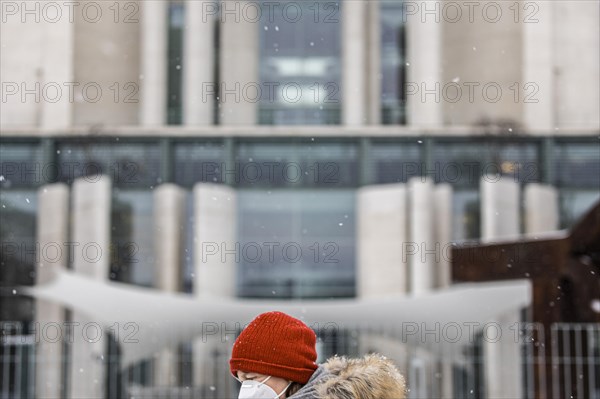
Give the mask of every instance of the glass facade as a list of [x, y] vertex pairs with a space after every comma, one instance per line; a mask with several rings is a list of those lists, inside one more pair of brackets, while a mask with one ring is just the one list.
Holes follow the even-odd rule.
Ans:
[[560, 188], [561, 216], [561, 227], [565, 228], [571, 225], [579, 218], [598, 200], [600, 183], [600, 149], [596, 146], [581, 142], [570, 143], [558, 140], [554, 147], [552, 171], [555, 185]]
[[259, 70], [262, 93], [259, 109], [259, 123], [268, 125], [323, 124], [340, 124], [341, 40], [339, 3], [328, 1], [295, 2], [289, 1], [278, 3], [279, 7], [286, 12], [269, 12], [274, 3], [265, 1], [262, 6], [259, 43], [260, 49]]
[[280, 298], [331, 297], [352, 297], [355, 293], [355, 258], [354, 253], [355, 241], [354, 192], [350, 190], [292, 190], [240, 190], [238, 223], [241, 252], [238, 287], [240, 297]]
[[[277, 262], [241, 261], [237, 293], [242, 296], [273, 297], [354, 296], [355, 189], [363, 185], [406, 182], [413, 176], [427, 176], [439, 183], [446, 182], [453, 186], [453, 241], [478, 240], [480, 232], [479, 178], [484, 173], [501, 174], [512, 177], [521, 184], [540, 182], [553, 184], [559, 189], [561, 228], [569, 228], [600, 196], [600, 167], [598, 142], [593, 138], [501, 138], [494, 140], [482, 137], [314, 138], [139, 138], [57, 139], [4, 139], [0, 141], [1, 166], [0, 193], [2, 201], [0, 230], [3, 243], [17, 239], [32, 247], [35, 240], [36, 189], [44, 183], [58, 181], [70, 184], [79, 176], [111, 175], [113, 182], [111, 279], [152, 286], [154, 255], [152, 251], [153, 188], [162, 182], [172, 182], [187, 190], [184, 231], [188, 241], [182, 245], [182, 282], [185, 292], [193, 291], [193, 208], [192, 187], [199, 182], [226, 184], [238, 188], [238, 240], [241, 245], [252, 243], [248, 250], [257, 250], [256, 242], [265, 254], [269, 254], [268, 242], [280, 243]], [[18, 259], [4, 260], [11, 268], [25, 267], [33, 273], [32, 255], [24, 251]], [[290, 254], [284, 255], [295, 259], [295, 250], [301, 249], [302, 255], [296, 262], [286, 262], [280, 250], [285, 243]], [[340, 264], [324, 264], [324, 259], [334, 253]], [[11, 280], [11, 273], [3, 273], [3, 279]], [[263, 271], [270, 279], [257, 278]], [[8, 257], [11, 249], [3, 251], [2, 256]]]
[[70, 183], [78, 177], [87, 176], [92, 181], [102, 175], [110, 176], [115, 187], [127, 188], [150, 189], [161, 181], [161, 152], [157, 142], [138, 142], [126, 141], [120, 142], [119, 138], [110, 141], [90, 142], [76, 140], [59, 143], [57, 147], [57, 162], [59, 170], [58, 181]]
[[183, 1], [169, 1], [168, 40], [168, 76], [167, 115], [167, 123], [173, 125], [178, 125], [182, 123], [182, 68], [184, 67], [183, 52], [184, 13], [185, 11]]
[[381, 112], [383, 124], [406, 124], [406, 95], [405, 88], [407, 64], [406, 55], [406, 27], [405, 22], [406, 18], [403, 14], [406, 8], [402, 1], [388, 0], [382, 0], [380, 12], [381, 40], [381, 97], [382, 107]]
[[291, 142], [258, 142], [243, 141], [237, 146], [235, 168], [235, 183], [241, 187], [317, 187], [333, 189], [347, 187], [356, 187], [358, 180], [358, 149], [355, 143], [338, 143], [327, 140], [315, 139], [295, 140]]

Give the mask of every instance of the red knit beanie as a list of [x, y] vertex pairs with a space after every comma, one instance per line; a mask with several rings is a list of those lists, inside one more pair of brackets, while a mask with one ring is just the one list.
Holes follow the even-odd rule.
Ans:
[[281, 378], [303, 384], [307, 382], [317, 367], [316, 360], [317, 356], [315, 347], [316, 343], [316, 335], [305, 323], [282, 312], [273, 311], [258, 315], [241, 333], [233, 345], [232, 356], [230, 360], [230, 372], [237, 377], [237, 371], [252, 372]]

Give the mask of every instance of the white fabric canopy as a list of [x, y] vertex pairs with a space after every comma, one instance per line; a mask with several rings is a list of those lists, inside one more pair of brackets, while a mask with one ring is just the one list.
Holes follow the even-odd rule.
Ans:
[[[528, 306], [531, 301], [531, 287], [528, 280], [517, 280], [501, 282], [457, 285], [422, 296], [409, 296], [401, 295], [375, 299], [311, 300], [255, 300], [206, 297], [201, 298], [182, 293], [165, 293], [152, 289], [114, 282], [99, 282], [69, 271], [60, 271], [47, 283], [22, 289], [26, 294], [42, 300], [57, 302], [69, 308], [84, 312], [91, 320], [107, 327], [133, 322], [140, 327], [131, 337], [135, 342], [126, 342], [121, 336], [122, 363], [124, 367], [151, 356], [162, 348], [171, 347], [179, 343], [189, 341], [203, 333], [222, 336], [227, 332], [231, 336], [236, 327], [243, 327], [257, 315], [265, 311], [279, 310], [301, 319], [311, 327], [317, 322], [321, 327], [336, 328], [354, 328], [390, 331], [394, 329], [398, 339], [411, 345], [427, 346], [434, 351], [446, 351], [448, 346], [460, 347], [472, 340], [473, 325], [481, 327], [496, 316], [510, 310], [518, 309]], [[420, 334], [424, 331], [435, 331], [436, 328], [449, 338], [436, 341], [430, 332], [425, 341]], [[456, 340], [457, 328], [461, 328], [461, 336]]]

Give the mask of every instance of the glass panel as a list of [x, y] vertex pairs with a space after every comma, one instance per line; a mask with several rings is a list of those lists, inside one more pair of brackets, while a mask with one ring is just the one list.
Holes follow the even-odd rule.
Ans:
[[590, 143], [556, 143], [554, 157], [554, 175], [556, 179], [556, 185], [560, 187], [574, 187], [600, 190], [600, 145], [597, 141]]
[[51, 178], [56, 169], [56, 165], [42, 164], [42, 153], [40, 144], [22, 144], [2, 143], [0, 146], [0, 188], [4, 189], [9, 188], [34, 187], [39, 185]]
[[184, 242], [182, 246], [182, 251], [181, 258], [183, 263], [182, 266], [182, 291], [185, 292], [192, 293], [194, 288], [195, 269], [194, 258], [194, 200], [192, 191], [187, 191], [185, 201], [184, 222], [183, 230], [184, 238]]
[[452, 143], [442, 142], [435, 145], [433, 157], [434, 161], [433, 169], [424, 171], [429, 176], [434, 176], [436, 182], [448, 182], [463, 187], [478, 187], [481, 176], [485, 174], [510, 176], [519, 183], [539, 182], [540, 176], [537, 145], [533, 143], [509, 143], [487, 142], [475, 143], [471, 142], [461, 143]]
[[151, 143], [116, 143], [90, 142], [65, 142], [58, 145], [59, 150], [58, 159], [60, 168], [59, 181], [71, 183], [75, 178], [85, 176], [89, 179], [97, 179], [101, 173], [111, 177], [115, 186], [122, 188], [145, 188], [149, 189], [160, 182], [161, 153], [158, 145]]
[[376, 183], [383, 183], [406, 182], [412, 177], [420, 175], [421, 165], [421, 146], [418, 144], [405, 143], [407, 144], [383, 143], [379, 143], [372, 146], [370, 163], [374, 169]]
[[183, 40], [184, 18], [185, 9], [182, 2], [177, 1], [169, 2], [169, 20], [168, 43], [168, 87], [167, 110], [167, 123], [171, 125], [177, 125], [182, 123], [182, 74], [183, 52]]
[[403, 1], [395, 1], [383, 0], [381, 4], [380, 16], [381, 30], [381, 84], [382, 124], [406, 124], [405, 110], [406, 100], [406, 94], [404, 88], [407, 64], [406, 55], [406, 44], [405, 17], [403, 13], [404, 5]]
[[306, 144], [302, 143], [294, 144], [266, 143], [257, 144], [251, 143], [241, 143], [238, 147], [235, 166], [236, 172], [236, 183], [243, 187], [282, 187], [286, 186], [301, 187], [316, 187], [331, 188], [356, 186], [358, 179], [358, 151], [355, 144], [322, 143]]
[[152, 191], [125, 191], [117, 189], [113, 191], [111, 230], [111, 266], [110, 279], [145, 286], [154, 286], [154, 255], [153, 250], [154, 244], [153, 195]]
[[223, 142], [197, 143], [193, 143], [181, 142], [174, 145], [174, 182], [185, 187], [192, 188], [196, 182], [204, 182], [223, 183], [225, 180], [225, 175], [228, 169], [225, 164], [225, 154]]
[[3, 269], [0, 275], [0, 285], [5, 286], [32, 285], [35, 280], [35, 267], [40, 254], [36, 238], [37, 194], [34, 190], [0, 190], [0, 240], [2, 247], [0, 254], [0, 261]]
[[340, 57], [340, 16], [339, 3], [327, 1], [296, 2], [292, 1], [276, 2], [265, 1], [262, 6], [260, 30], [260, 65], [261, 93], [259, 107], [259, 120], [261, 124], [337, 124], [340, 120], [340, 78], [341, 74]]
[[244, 297], [284, 298], [311, 297], [349, 297], [355, 295], [354, 281], [355, 277], [355, 225], [354, 216], [355, 200], [353, 191], [321, 191], [313, 190], [299, 191], [279, 190], [270, 192], [249, 190], [241, 190], [239, 194], [239, 237], [240, 247], [239, 294]]
[[600, 200], [600, 192], [598, 189], [594, 190], [574, 189], [562, 189], [560, 192], [560, 211], [561, 215], [560, 226], [562, 228], [569, 228], [572, 226], [583, 216]]
[[480, 237], [480, 199], [478, 190], [458, 190], [453, 192], [453, 201], [452, 205], [453, 209], [452, 220], [452, 242], [463, 242], [469, 240], [478, 240]]

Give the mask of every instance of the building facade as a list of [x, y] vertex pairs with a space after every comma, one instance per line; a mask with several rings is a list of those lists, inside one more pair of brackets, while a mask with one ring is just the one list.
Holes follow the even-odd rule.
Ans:
[[[34, 284], [43, 272], [39, 265], [56, 265], [107, 280], [188, 293], [262, 299], [363, 298], [388, 293], [420, 294], [449, 284], [444, 246], [504, 238], [567, 228], [600, 198], [600, 77], [599, 3], [587, 1], [534, 2], [286, 1], [151, 1], [93, 2], [3, 2], [1, 31], [0, 202], [3, 271], [0, 277], [7, 299], [1, 307], [3, 320], [31, 323], [44, 314], [58, 314], [54, 320], [77, 320], [62, 309], [42, 309], [33, 300], [12, 293], [12, 286]], [[119, 379], [160, 386], [206, 385], [215, 363], [227, 353], [191, 342], [176, 353], [168, 351], [123, 375], [108, 367], [89, 378], [111, 381], [104, 387], [71, 382], [83, 363], [73, 362], [64, 373], [50, 377], [49, 395], [108, 395]], [[473, 389], [483, 395], [515, 377], [487, 382], [483, 365], [454, 370], [454, 385], [444, 380], [429, 397], [462, 397]], [[374, 338], [363, 341], [346, 331], [322, 355], [390, 347]], [[89, 262], [86, 251], [56, 260], [54, 244], [66, 255], [70, 243], [91, 244], [103, 254], [101, 263]], [[424, 248], [407, 255], [407, 243], [425, 244]], [[433, 256], [420, 263], [414, 260], [433, 247]], [[72, 348], [83, 359], [90, 347]], [[507, 182], [506, 191], [489, 191], [501, 182]], [[475, 360], [483, 349], [482, 344], [471, 348]], [[520, 316], [504, 315], [503, 322], [518, 320]], [[440, 370], [421, 365], [429, 376]], [[413, 354], [407, 358], [427, 359], [429, 354]]]

